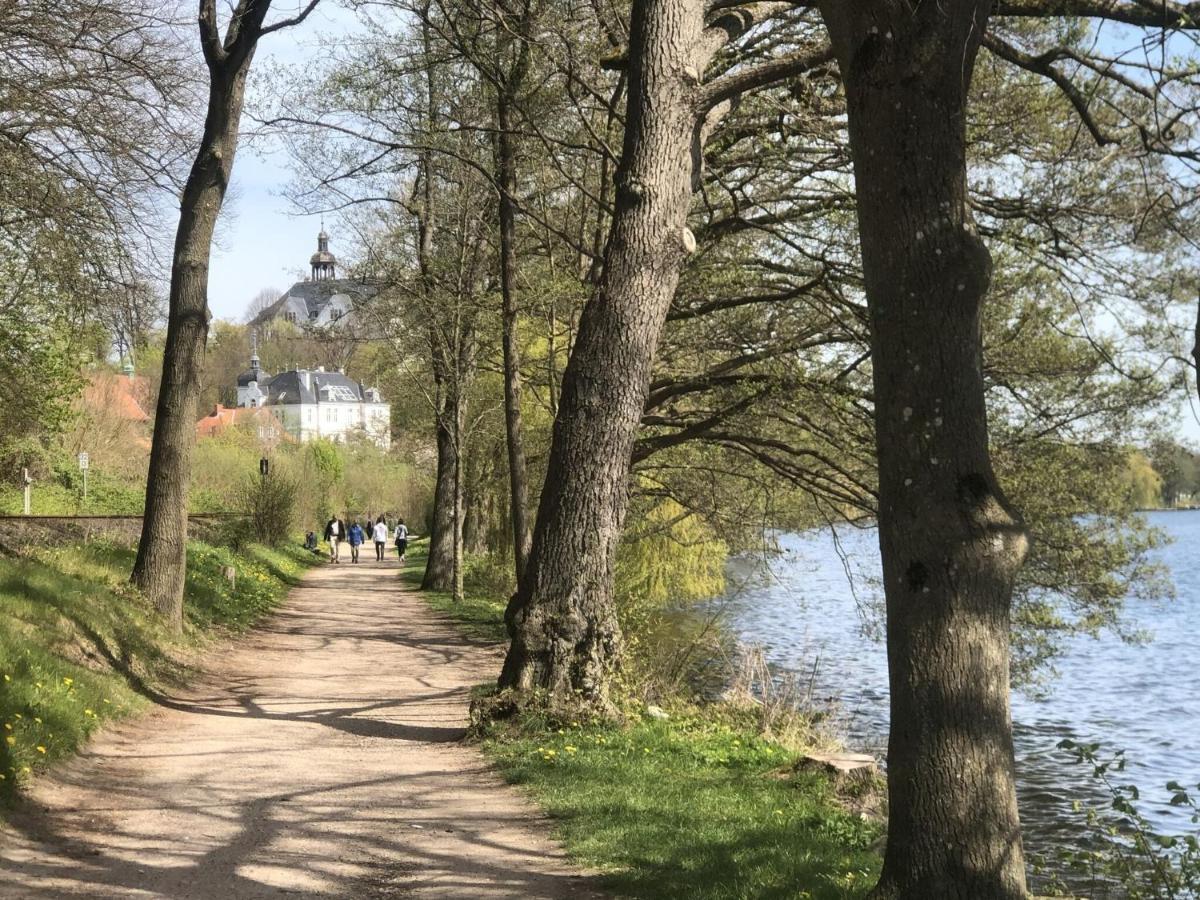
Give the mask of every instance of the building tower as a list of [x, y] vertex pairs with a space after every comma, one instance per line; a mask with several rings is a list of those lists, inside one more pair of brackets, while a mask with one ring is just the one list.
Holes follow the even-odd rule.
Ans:
[[312, 270], [312, 280], [316, 281], [336, 278], [336, 258], [329, 250], [329, 236], [322, 225], [321, 231], [318, 236], [318, 249], [310, 259]]

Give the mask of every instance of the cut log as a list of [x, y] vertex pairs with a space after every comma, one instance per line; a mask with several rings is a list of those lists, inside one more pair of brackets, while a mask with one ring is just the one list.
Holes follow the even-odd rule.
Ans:
[[879, 773], [875, 758], [871, 754], [848, 753], [812, 753], [801, 757], [795, 765], [796, 771], [813, 770], [821, 771], [832, 777], [837, 784], [849, 781], [867, 781], [872, 779]]

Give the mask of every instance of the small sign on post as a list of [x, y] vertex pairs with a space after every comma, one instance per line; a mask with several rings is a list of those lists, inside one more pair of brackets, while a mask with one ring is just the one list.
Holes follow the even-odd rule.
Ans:
[[23, 508], [25, 517], [31, 515], [31, 486], [33, 480], [29, 473], [28, 468], [23, 468], [22, 477], [24, 492], [24, 501]]
[[264, 478], [268, 477], [269, 469], [269, 460], [265, 457], [260, 458], [260, 466], [259, 464], [260, 475]]
[[78, 464], [80, 469], [83, 474], [83, 500], [86, 505], [88, 491], [88, 480], [89, 458], [89, 454], [85, 451], [78, 454]]

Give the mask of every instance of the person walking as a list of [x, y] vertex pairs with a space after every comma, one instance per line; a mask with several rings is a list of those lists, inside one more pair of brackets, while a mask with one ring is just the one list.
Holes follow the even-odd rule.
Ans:
[[360, 545], [365, 541], [365, 534], [362, 525], [355, 520], [349, 527], [347, 535], [351, 550], [352, 562], [356, 564], [359, 562], [359, 551]]
[[406, 560], [406, 551], [409, 534], [402, 518], [399, 518], [395, 530], [395, 544], [397, 549], [400, 565], [403, 566]]
[[375, 545], [376, 555], [377, 561], [384, 561], [385, 557], [385, 549], [389, 534], [389, 530], [386, 522], [383, 516], [380, 516], [375, 524], [373, 528], [373, 537]]
[[336, 564], [340, 562], [340, 542], [346, 535], [346, 529], [344, 523], [335, 516], [332, 516], [325, 527], [324, 538], [329, 544], [330, 550], [330, 562]]

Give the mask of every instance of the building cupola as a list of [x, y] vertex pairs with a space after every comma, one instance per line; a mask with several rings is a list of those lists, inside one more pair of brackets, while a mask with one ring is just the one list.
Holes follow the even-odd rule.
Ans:
[[310, 259], [312, 270], [312, 280], [316, 281], [336, 278], [336, 258], [329, 250], [329, 236], [322, 225], [318, 238], [318, 251], [312, 255]]

